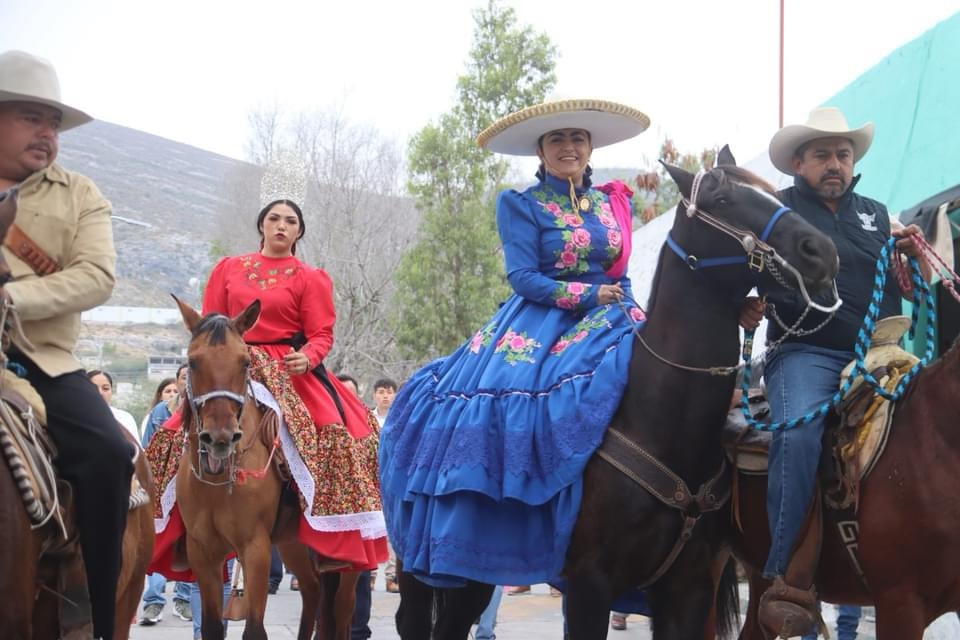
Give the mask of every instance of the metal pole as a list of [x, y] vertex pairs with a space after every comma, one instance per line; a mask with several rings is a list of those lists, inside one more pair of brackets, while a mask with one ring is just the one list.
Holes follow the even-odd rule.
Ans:
[[779, 128], [783, 128], [784, 124], [784, 8], [785, 0], [780, 0], [780, 9], [779, 32], [780, 33], [779, 46]]

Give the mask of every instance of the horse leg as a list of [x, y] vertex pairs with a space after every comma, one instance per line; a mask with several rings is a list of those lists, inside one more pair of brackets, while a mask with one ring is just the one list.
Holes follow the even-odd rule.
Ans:
[[443, 589], [443, 602], [438, 615], [433, 636], [435, 640], [467, 640], [471, 627], [487, 607], [494, 589], [493, 585], [468, 580], [466, 586], [458, 588]]
[[248, 602], [248, 608], [242, 640], [267, 640], [267, 636], [264, 626], [264, 619], [266, 607], [269, 576], [270, 554], [271, 543], [267, 533], [263, 531], [263, 535], [255, 535], [250, 542], [238, 551], [241, 558], [244, 575], [244, 597]]
[[225, 632], [222, 622], [224, 553], [204, 546], [197, 540], [188, 535], [186, 537], [187, 551], [190, 567], [196, 578], [201, 598], [201, 632], [202, 640], [224, 640]]
[[277, 540], [276, 545], [284, 564], [296, 577], [299, 582], [301, 601], [301, 612], [300, 623], [297, 636], [298, 640], [311, 640], [318, 619], [320, 595], [320, 583], [307, 547], [295, 541], [295, 537], [289, 539]]
[[915, 594], [908, 594], [905, 590], [895, 594], [895, 598], [884, 594], [878, 597], [875, 607], [876, 611], [876, 640], [921, 640], [926, 626], [926, 617], [923, 603]]
[[357, 584], [360, 574], [359, 572], [339, 572], [339, 579], [333, 602], [333, 616], [335, 624], [334, 640], [350, 640], [351, 628], [356, 600], [356, 592]]
[[418, 580], [411, 574], [403, 572], [398, 562], [397, 573], [400, 601], [395, 616], [396, 627], [401, 640], [424, 640], [432, 637], [433, 619], [435, 592], [433, 588]]
[[604, 577], [595, 573], [588, 574], [582, 573], [569, 576], [565, 599], [565, 616], [569, 640], [602, 640], [608, 637], [609, 614], [613, 600], [612, 588]]
[[709, 563], [703, 563], [699, 569], [692, 563], [680, 564], [675, 565], [647, 591], [653, 613], [653, 639], [658, 640], [667, 640], [703, 637], [706, 621], [714, 600], [714, 588]]
[[135, 616], [141, 597], [146, 569], [152, 554], [154, 539], [154, 529], [152, 514], [148, 506], [142, 506], [128, 513], [127, 526], [123, 537], [121, 578], [118, 585], [114, 631], [113, 640], [129, 640], [131, 622]]

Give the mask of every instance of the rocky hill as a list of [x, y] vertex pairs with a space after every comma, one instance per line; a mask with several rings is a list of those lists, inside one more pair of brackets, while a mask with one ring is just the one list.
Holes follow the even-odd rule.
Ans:
[[[104, 122], [94, 122], [62, 134], [59, 160], [65, 167], [91, 177], [113, 206], [115, 240], [118, 253], [118, 282], [109, 304], [129, 306], [170, 306], [170, 292], [195, 298], [191, 278], [203, 279], [211, 265], [210, 248], [219, 220], [232, 206], [229, 185], [236, 175], [257, 170], [249, 164], [139, 131]], [[242, 211], [243, 222], [249, 224], [251, 211]]]

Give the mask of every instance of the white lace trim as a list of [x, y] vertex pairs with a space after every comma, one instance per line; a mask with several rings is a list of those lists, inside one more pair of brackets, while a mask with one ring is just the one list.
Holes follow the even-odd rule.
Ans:
[[[313, 503], [315, 496], [315, 484], [290, 435], [278, 404], [267, 388], [259, 382], [251, 381], [253, 396], [258, 402], [276, 413], [278, 418], [281, 446], [291, 472], [308, 506], [303, 515], [310, 527], [316, 531], [327, 532], [359, 531], [363, 539], [373, 539], [386, 537], [386, 526], [382, 511], [320, 516], [312, 515], [310, 507]], [[155, 532], [160, 533], [168, 526], [171, 511], [176, 501], [176, 476], [167, 486], [161, 498], [161, 507], [162, 517], [154, 519]]]
[[377, 511], [335, 515], [316, 516], [311, 514], [310, 506], [314, 502], [316, 491], [314, 481], [290, 435], [277, 402], [267, 388], [254, 380], [251, 385], [254, 391], [254, 396], [259, 403], [270, 408], [277, 414], [280, 427], [281, 446], [291, 473], [308, 506], [303, 515], [310, 527], [316, 531], [335, 532], [358, 530], [364, 539], [374, 539], [386, 536], [386, 526], [382, 511]]
[[154, 518], [155, 533], [158, 534], [165, 530], [169, 523], [170, 513], [176, 501], [176, 476], [170, 481], [161, 497], [161, 510], [162, 516], [159, 518]]

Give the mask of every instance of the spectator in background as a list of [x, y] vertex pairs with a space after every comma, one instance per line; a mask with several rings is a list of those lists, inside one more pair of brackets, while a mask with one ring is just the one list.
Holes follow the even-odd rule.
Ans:
[[156, 431], [172, 414], [176, 409], [180, 401], [184, 396], [188, 369], [187, 365], [183, 364], [178, 369], [176, 375], [176, 381], [177, 394], [165, 400], [158, 402], [151, 410], [146, 423], [143, 434], [141, 443], [144, 448], [147, 447], [151, 438]]
[[179, 393], [175, 377], [169, 377], [163, 379], [157, 387], [150, 402], [148, 403], [147, 410], [141, 422], [139, 431], [141, 435], [139, 437], [141, 438], [146, 429], [152, 409], [160, 402], [175, 402]]
[[[382, 428], [394, 399], [398, 386], [396, 382], [389, 378], [381, 378], [374, 383], [373, 388], [374, 407], [373, 412], [381, 428]], [[396, 581], [396, 555], [388, 540], [389, 557], [384, 570], [387, 591], [391, 593], [399, 593], [399, 588]]]
[[101, 396], [109, 407], [117, 422], [121, 424], [124, 428], [132, 434], [135, 439], [139, 441], [140, 436], [136, 422], [133, 416], [128, 412], [122, 409], [117, 408], [112, 405], [112, 397], [114, 389], [113, 379], [111, 375], [105, 371], [95, 369], [87, 371], [86, 376], [97, 388]]

